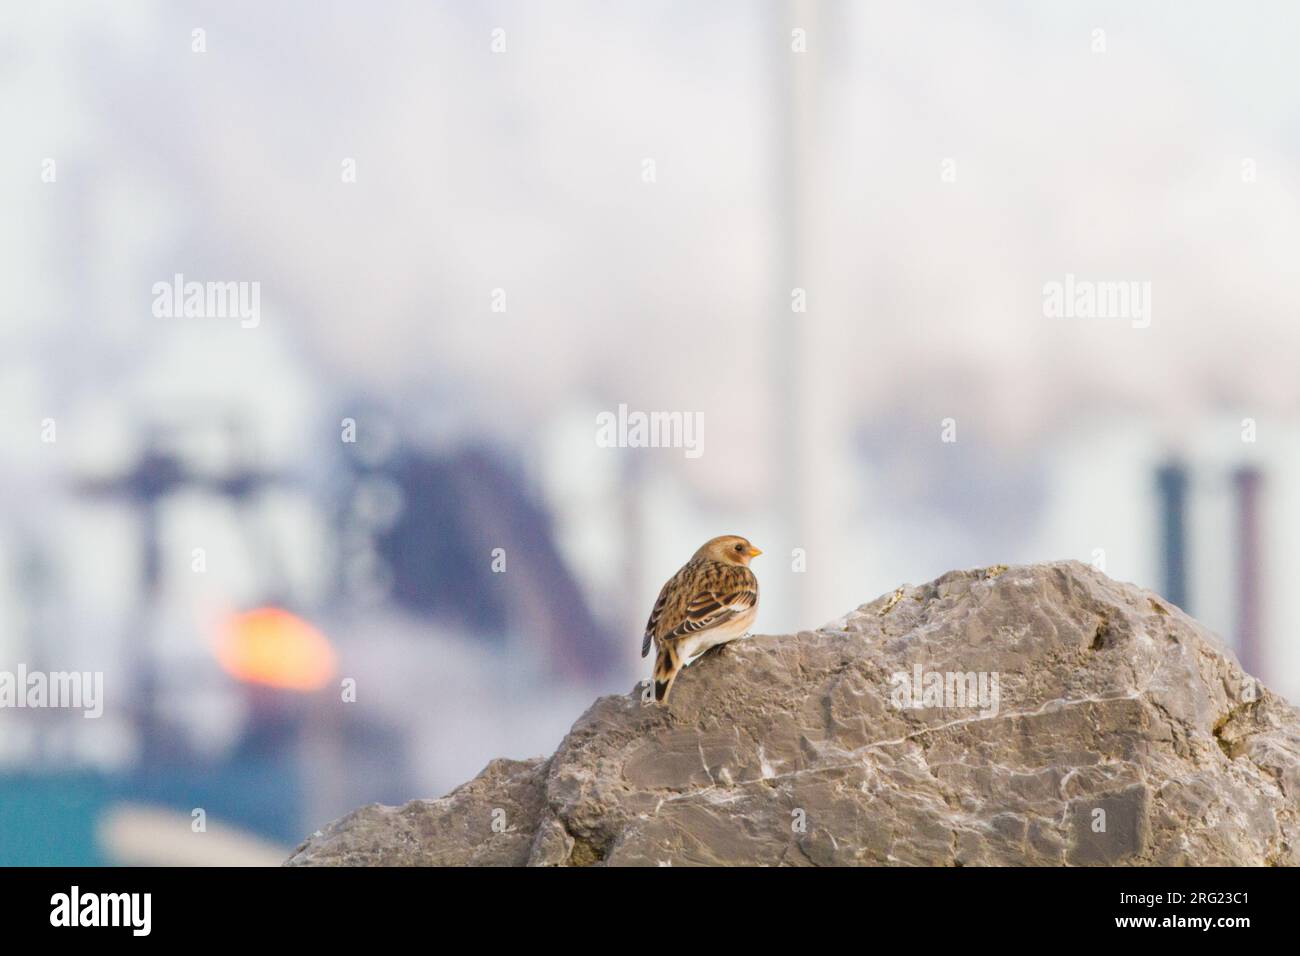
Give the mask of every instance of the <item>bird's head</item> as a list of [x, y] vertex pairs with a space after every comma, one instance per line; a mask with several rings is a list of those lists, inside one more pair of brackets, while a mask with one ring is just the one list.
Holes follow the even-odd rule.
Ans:
[[746, 538], [734, 535], [724, 535], [712, 539], [704, 544], [696, 553], [696, 557], [705, 557], [724, 563], [748, 566], [752, 558], [762, 554], [761, 550], [751, 545]]

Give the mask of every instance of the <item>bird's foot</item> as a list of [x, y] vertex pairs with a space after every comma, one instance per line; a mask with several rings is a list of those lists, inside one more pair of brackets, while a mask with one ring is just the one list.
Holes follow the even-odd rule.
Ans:
[[715, 656], [721, 656], [732, 642], [728, 641], [713, 646], [706, 651], [704, 653], [701, 657]]

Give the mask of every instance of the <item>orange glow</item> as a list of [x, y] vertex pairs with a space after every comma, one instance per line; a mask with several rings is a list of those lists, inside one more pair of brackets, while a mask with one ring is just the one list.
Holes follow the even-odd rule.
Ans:
[[272, 687], [306, 692], [321, 689], [336, 672], [336, 656], [327, 639], [307, 622], [280, 608], [265, 607], [234, 615], [228, 619], [217, 644], [216, 655], [223, 669], [240, 680]]

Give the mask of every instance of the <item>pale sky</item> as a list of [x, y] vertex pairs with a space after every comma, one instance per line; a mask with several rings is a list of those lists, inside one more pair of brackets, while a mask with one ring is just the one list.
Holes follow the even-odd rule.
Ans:
[[[1142, 435], [1131, 460], [1186, 448], [1227, 464], [1243, 451], [1232, 429], [1204, 449], [1209, 422], [1249, 415], [1276, 423], [1261, 444], [1297, 425], [1300, 89], [1294, 82], [1295, 5], [957, 3], [737, 3], [221, 4], [7, 5], [0, 14], [0, 118], [7, 136], [0, 162], [0, 400], [3, 480], [38, 495], [51, 463], [32, 450], [33, 422], [59, 414], [105, 453], [150, 403], [200, 392], [252, 406], [286, 455], [311, 455], [303, 422], [349, 394], [372, 391], [405, 409], [415, 430], [482, 431], [541, 460], [549, 442], [580, 442], [598, 412], [618, 406], [697, 412], [707, 421], [707, 453], [697, 461], [657, 452], [653, 468], [689, 504], [662, 519], [661, 560], [736, 519], [775, 535], [773, 555], [804, 545], [812, 558], [802, 623], [783, 614], [775, 580], [772, 628], [819, 624], [900, 581], [925, 579], [968, 561], [1071, 556], [1105, 515], [1146, 513], [1144, 464], [1105, 463], [1103, 497], [1061, 499], [1060, 459], [1073, 447], [1109, 448], [1106, 435]], [[149, 314], [150, 285], [174, 275], [262, 283], [262, 326], [170, 324]], [[1151, 283], [1152, 324], [1045, 318], [1042, 287], [1065, 278]], [[808, 525], [800, 542], [781, 539], [776, 501], [782, 373], [797, 376]], [[796, 153], [805, 157], [800, 275], [786, 275], [784, 71], [803, 71], [810, 109]], [[774, 355], [774, 326], [795, 322], [806, 360], [798, 371]], [[1294, 471], [1291, 445], [1249, 450]], [[1152, 573], [1150, 557], [1117, 558], [1138, 577]], [[789, 289], [807, 289], [808, 312], [790, 313]], [[1082, 511], [1084, 529], [1068, 533], [1060, 509]], [[957, 422], [956, 447], [939, 442], [942, 419]], [[793, 29], [806, 30], [807, 53], [791, 52]], [[505, 290], [507, 312], [491, 312], [493, 289]], [[57, 182], [40, 181], [46, 158], [57, 162]], [[205, 53], [192, 52], [193, 29], [204, 29]]]

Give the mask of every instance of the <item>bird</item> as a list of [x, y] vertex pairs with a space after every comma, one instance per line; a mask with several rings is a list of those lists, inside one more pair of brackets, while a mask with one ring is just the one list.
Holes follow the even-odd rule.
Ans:
[[642, 647], [642, 658], [646, 657], [653, 642], [657, 652], [653, 672], [655, 701], [665, 706], [674, 681], [681, 669], [710, 649], [744, 635], [756, 617], [759, 594], [757, 578], [749, 566], [751, 559], [763, 553], [745, 538], [737, 535], [722, 535], [708, 540], [662, 587], [646, 625]]

